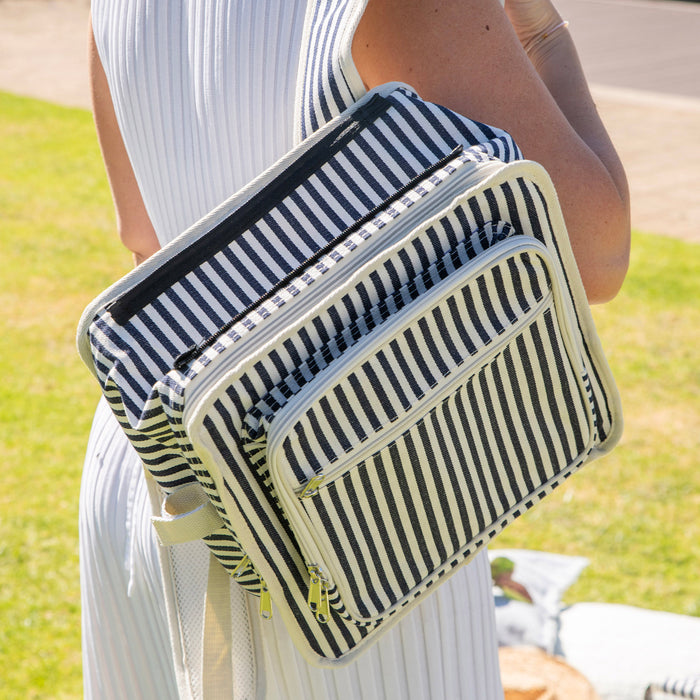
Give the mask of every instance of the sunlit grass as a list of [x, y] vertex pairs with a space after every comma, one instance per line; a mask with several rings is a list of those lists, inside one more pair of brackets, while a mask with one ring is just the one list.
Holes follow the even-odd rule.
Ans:
[[81, 698], [79, 584], [77, 549], [77, 509], [81, 466], [91, 415], [98, 397], [97, 388], [76, 356], [74, 338], [77, 317], [90, 298], [129, 268], [129, 259], [115, 240], [113, 215], [90, 115], [86, 111], [66, 109], [0, 94], [0, 435], [3, 470], [0, 499], [0, 698]]

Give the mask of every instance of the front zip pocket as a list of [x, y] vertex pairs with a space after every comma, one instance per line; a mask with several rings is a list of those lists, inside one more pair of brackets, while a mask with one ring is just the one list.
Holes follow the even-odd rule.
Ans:
[[[372, 620], [387, 615], [472, 552], [501, 519], [526, 506], [555, 477], [576, 465], [591, 447], [593, 428], [585, 375], [577, 350], [559, 329], [558, 289], [544, 247], [528, 237], [514, 236], [452, 274], [383, 323], [318, 374], [268, 420], [267, 459], [274, 487], [309, 564], [325, 572], [324, 589], [337, 588], [346, 610], [358, 620]], [[524, 376], [531, 390], [522, 390]]]

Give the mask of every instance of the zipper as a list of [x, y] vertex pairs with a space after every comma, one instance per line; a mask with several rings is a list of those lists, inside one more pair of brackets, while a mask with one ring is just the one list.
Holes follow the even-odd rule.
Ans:
[[174, 369], [180, 370], [195, 357], [214, 344], [219, 337], [227, 332], [246, 316], [254, 311], [276, 295], [279, 291], [285, 288], [306, 269], [313, 265], [378, 215], [382, 211], [398, 200], [419, 183], [460, 155], [464, 147], [460, 144], [448, 154], [413, 178], [393, 195], [379, 204], [362, 217], [356, 221], [335, 238], [331, 240], [275, 284], [254, 302], [236, 315], [211, 335], [199, 343], [193, 345], [175, 358], [173, 365]]
[[238, 579], [247, 571], [252, 571], [258, 579], [260, 587], [259, 592], [259, 616], [265, 620], [271, 619], [273, 614], [272, 609], [271, 597], [267, 583], [252, 562], [246, 553], [229, 576], [234, 579]]
[[[257, 335], [256, 346], [261, 347], [278, 332], [280, 323], [289, 328], [312, 307], [319, 304], [319, 299], [329, 299], [336, 296], [338, 292], [351, 276], [370, 258], [376, 255], [378, 245], [384, 250], [392, 246], [414, 227], [415, 223], [424, 219], [423, 206], [430, 205], [435, 211], [439, 211], [450, 203], [458, 193], [469, 189], [491, 173], [503, 168], [503, 163], [498, 162], [480, 163], [466, 162], [455, 176], [444, 181], [443, 188], [439, 187], [424, 199], [418, 201], [397, 220], [397, 226], [387, 233], [373, 245], [371, 241], [355, 254], [354, 264], [332, 276], [324, 276], [315, 282], [316, 286], [315, 293], [299, 300], [296, 306], [285, 314], [282, 321], [276, 324], [274, 319]], [[230, 370], [241, 358], [238, 353], [231, 352], [227, 358], [208, 365], [209, 372], [206, 381], [196, 383], [188, 388], [188, 399], [183, 420], [189, 416], [189, 407], [194, 406], [196, 397], [210, 388]], [[181, 366], [175, 369], [181, 369], [200, 352], [198, 346], [185, 351]], [[332, 287], [326, 295], [324, 283]]]
[[311, 611], [315, 614], [317, 621], [323, 624], [327, 623], [330, 617], [330, 607], [328, 594], [329, 584], [329, 580], [324, 573], [320, 566], [311, 564], [307, 566], [310, 579], [307, 603]]
[[317, 494], [319, 488], [325, 480], [325, 477], [322, 473], [311, 478], [305, 485], [299, 495], [300, 498], [308, 498], [313, 496]]
[[235, 216], [229, 216], [201, 238], [177, 253], [147, 277], [106, 306], [116, 322], [122, 325], [144, 307], [151, 303], [173, 283], [201, 265], [240, 236], [268, 210], [270, 201], [281, 201], [297, 188], [312, 173], [344, 147], [355, 135], [391, 107], [393, 101], [377, 93], [366, 103], [342, 120], [324, 137], [312, 146], [275, 178], [235, 211]]
[[231, 573], [231, 577], [235, 579], [239, 579], [251, 566], [252, 564], [247, 554], [246, 554]]
[[260, 594], [259, 611], [260, 617], [266, 620], [270, 620], [272, 617], [272, 608], [270, 592], [266, 582], [260, 577]]

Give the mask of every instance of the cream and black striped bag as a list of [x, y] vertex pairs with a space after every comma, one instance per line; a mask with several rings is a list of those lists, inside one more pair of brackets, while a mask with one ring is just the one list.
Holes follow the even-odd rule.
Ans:
[[509, 135], [423, 101], [406, 86], [391, 84], [375, 90], [313, 134], [267, 172], [99, 297], [83, 314], [78, 344], [120, 423], [167, 498], [164, 517], [154, 520], [165, 543], [203, 537], [213, 554], [242, 586], [260, 597], [261, 615], [279, 614], [307, 659], [327, 666], [349, 660], [521, 514], [587, 462], [609, 450], [620, 436], [621, 418], [617, 392], [597, 338], [551, 181], [541, 166], [524, 160]]

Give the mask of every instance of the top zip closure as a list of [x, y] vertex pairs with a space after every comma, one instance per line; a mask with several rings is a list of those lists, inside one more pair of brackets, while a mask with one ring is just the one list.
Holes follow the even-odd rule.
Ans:
[[[484, 163], [477, 167], [468, 168], [447, 179], [430, 195], [431, 205], [437, 210], [448, 205], [457, 194], [468, 190], [485, 176], [486, 169], [495, 171], [503, 167], [502, 163]], [[371, 240], [355, 263], [350, 271], [333, 277], [333, 284], [328, 291], [319, 292], [313, 299], [309, 298], [308, 303], [298, 304], [292, 315], [286, 314], [285, 325], [293, 324], [312, 306], [318, 304], [318, 298], [324, 298], [328, 294], [334, 296], [347, 281], [348, 275], [379, 253], [376, 246], [372, 246]], [[382, 241], [381, 250], [394, 245], [424, 217], [422, 206], [425, 200], [420, 200], [397, 219], [398, 224], [388, 239]], [[228, 355], [226, 362], [219, 364], [215, 372], [209, 374], [207, 381], [188, 388], [189, 403], [185, 406], [185, 418], [189, 413], [188, 409], [195, 404], [196, 398], [217, 382], [235, 363], [241, 359], [239, 354]], [[274, 322], [265, 329], [262, 335], [258, 335], [257, 344], [264, 343], [280, 329]], [[191, 347], [192, 355], [187, 360], [191, 360], [198, 352]], [[323, 285], [323, 277], [318, 280], [317, 284]], [[220, 335], [214, 337], [214, 342]], [[466, 162], [463, 167], [470, 165]]]
[[269, 202], [281, 202], [312, 173], [344, 147], [357, 133], [389, 109], [392, 104], [391, 100], [377, 93], [366, 103], [342, 120], [326, 135], [287, 167], [283, 172], [223, 221], [202, 237], [181, 250], [139, 283], [125, 292], [106, 307], [116, 322], [122, 325], [154, 300], [175, 282], [181, 279], [231, 243], [249, 228], [271, 207]]
[[401, 198], [418, 184], [461, 154], [464, 147], [460, 144], [454, 148], [451, 152], [417, 175], [399, 189], [396, 193], [379, 204], [333, 239], [280, 280], [270, 289], [252, 304], [240, 312], [210, 336], [199, 343], [192, 346], [175, 358], [173, 365], [174, 369], [181, 369], [191, 360], [216, 342], [219, 337], [227, 332], [236, 324], [286, 287], [305, 270], [317, 262], [363, 226], [374, 219], [379, 213]]

